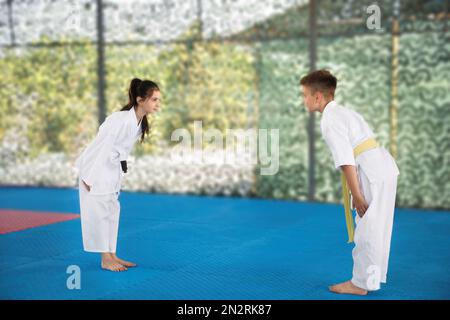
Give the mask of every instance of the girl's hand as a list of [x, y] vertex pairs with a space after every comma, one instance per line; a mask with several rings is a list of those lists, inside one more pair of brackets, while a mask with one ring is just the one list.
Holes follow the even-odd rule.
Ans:
[[364, 197], [361, 195], [356, 195], [358, 196], [353, 196], [353, 207], [357, 209], [356, 210], [360, 218], [362, 218], [364, 215], [369, 206], [366, 201]]
[[90, 186], [88, 185], [82, 180], [82, 181], [88, 192], [90, 192]]

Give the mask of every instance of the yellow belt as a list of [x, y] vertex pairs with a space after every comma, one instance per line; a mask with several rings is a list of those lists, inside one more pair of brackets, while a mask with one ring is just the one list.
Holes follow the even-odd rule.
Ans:
[[[353, 218], [350, 206], [350, 193], [349, 188], [344, 174], [342, 171], [341, 177], [343, 196], [343, 200], [345, 212], [345, 216], [347, 228], [348, 236], [348, 243], [353, 242], [354, 236], [354, 227]], [[357, 146], [353, 149], [355, 158], [362, 153], [371, 149], [376, 148], [379, 146], [374, 138], [369, 138]]]

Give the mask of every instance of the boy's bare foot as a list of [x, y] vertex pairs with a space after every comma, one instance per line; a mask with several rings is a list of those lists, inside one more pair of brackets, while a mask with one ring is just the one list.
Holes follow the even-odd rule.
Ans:
[[336, 285], [330, 286], [329, 289], [332, 292], [342, 294], [364, 295], [367, 295], [367, 290], [365, 290], [356, 286], [350, 281], [347, 281]]
[[126, 267], [136, 267], [136, 264], [135, 263], [123, 260], [117, 257], [116, 254], [112, 254], [112, 258], [117, 262]]
[[104, 253], [102, 254], [102, 258], [101, 265], [102, 269], [109, 270], [114, 272], [118, 272], [125, 271], [128, 269], [126, 267], [114, 259], [113, 258], [110, 254]]

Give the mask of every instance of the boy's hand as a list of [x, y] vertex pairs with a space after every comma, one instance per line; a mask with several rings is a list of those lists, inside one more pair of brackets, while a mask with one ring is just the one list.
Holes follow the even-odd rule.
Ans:
[[345, 165], [341, 166], [350, 190], [353, 197], [352, 205], [356, 209], [359, 216], [363, 217], [368, 207], [368, 205], [361, 191], [359, 185], [357, 172], [355, 166], [351, 165]]
[[364, 197], [361, 195], [356, 195], [358, 196], [353, 196], [353, 207], [357, 209], [356, 210], [360, 218], [362, 218], [364, 215], [369, 206], [366, 201]]

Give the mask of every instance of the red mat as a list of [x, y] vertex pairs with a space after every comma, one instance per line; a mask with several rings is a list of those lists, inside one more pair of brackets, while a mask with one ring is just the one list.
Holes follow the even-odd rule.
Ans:
[[6, 234], [12, 232], [19, 231], [27, 229], [46, 225], [75, 219], [79, 218], [79, 214], [56, 213], [29, 211], [18, 210], [0, 209], [0, 234]]

